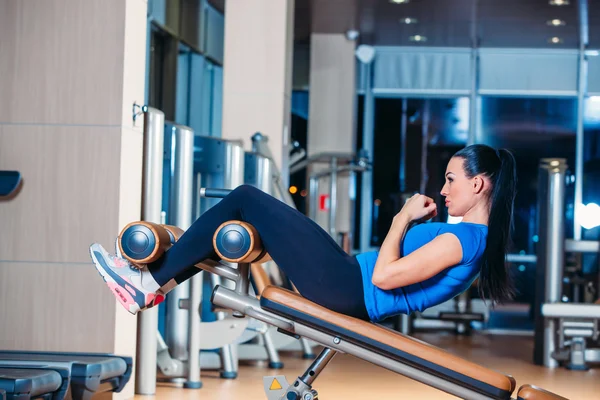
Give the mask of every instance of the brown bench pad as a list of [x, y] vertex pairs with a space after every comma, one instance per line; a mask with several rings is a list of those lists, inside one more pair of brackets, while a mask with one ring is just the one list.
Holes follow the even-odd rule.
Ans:
[[262, 292], [261, 307], [274, 313], [336, 336], [362, 347], [448, 380], [495, 399], [509, 399], [514, 387], [511, 377], [470, 362], [424, 342], [375, 324], [334, 312], [314, 303], [291, 291], [277, 287], [269, 286]]
[[524, 385], [519, 388], [518, 395], [518, 400], [568, 400], [568, 399], [532, 385]]

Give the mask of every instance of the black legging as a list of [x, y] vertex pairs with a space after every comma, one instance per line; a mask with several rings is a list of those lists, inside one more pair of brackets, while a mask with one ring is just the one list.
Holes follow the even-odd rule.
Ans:
[[179, 283], [199, 271], [195, 265], [209, 258], [218, 259], [213, 247], [213, 235], [221, 224], [229, 220], [241, 220], [252, 224], [257, 230], [264, 246], [273, 260], [298, 289], [302, 296], [331, 310], [358, 318], [369, 320], [364, 302], [362, 278], [359, 265], [355, 257], [349, 255], [316, 223], [295, 209], [254, 187], [244, 185], [237, 188], [199, 217], [170, 249], [157, 261], [149, 265], [149, 269], [157, 283], [162, 286], [174, 278]]

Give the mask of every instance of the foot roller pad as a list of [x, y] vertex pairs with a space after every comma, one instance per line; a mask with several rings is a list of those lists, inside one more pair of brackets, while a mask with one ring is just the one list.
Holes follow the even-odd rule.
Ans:
[[277, 376], [267, 376], [263, 377], [263, 384], [266, 396], [268, 400], [277, 400], [282, 399], [289, 386], [289, 383], [284, 375], [279, 375]]

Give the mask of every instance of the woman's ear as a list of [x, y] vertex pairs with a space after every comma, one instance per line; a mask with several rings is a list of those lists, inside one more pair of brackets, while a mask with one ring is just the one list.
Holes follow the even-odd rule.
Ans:
[[485, 182], [483, 178], [479, 175], [478, 175], [473, 178], [472, 182], [473, 188], [473, 193], [478, 194], [482, 193], [482, 190], [483, 192], [485, 186]]

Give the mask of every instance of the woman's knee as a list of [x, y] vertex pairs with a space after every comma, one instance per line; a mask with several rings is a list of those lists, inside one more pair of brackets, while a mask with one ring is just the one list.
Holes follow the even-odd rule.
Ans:
[[230, 194], [231, 195], [244, 196], [249, 197], [254, 196], [259, 194], [263, 194], [263, 192], [259, 189], [251, 185], [246, 184], [242, 184], [234, 189]]

